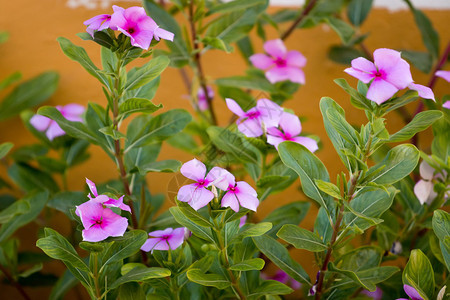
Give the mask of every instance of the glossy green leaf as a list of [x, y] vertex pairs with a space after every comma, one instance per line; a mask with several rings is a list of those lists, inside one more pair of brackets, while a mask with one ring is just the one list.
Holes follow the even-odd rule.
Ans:
[[170, 207], [170, 212], [178, 223], [183, 226], [187, 227], [193, 234], [209, 242], [215, 243], [215, 240], [213, 236], [210, 228], [203, 227], [193, 222], [185, 217], [185, 216], [178, 207]]
[[425, 52], [408, 50], [402, 50], [401, 53], [402, 58], [403, 58], [410, 62], [415, 67], [421, 71], [425, 73], [429, 73], [431, 71], [432, 65], [432, 57], [429, 53]]
[[314, 182], [321, 191], [329, 195], [334, 198], [338, 199], [342, 198], [340, 192], [339, 188], [335, 185], [329, 182], [324, 181], [319, 179], [316, 179]]
[[6, 96], [0, 104], [0, 121], [14, 116], [26, 109], [29, 109], [38, 105], [47, 100], [56, 90], [60, 76], [55, 72], [47, 72], [39, 75], [18, 85], [11, 93]]
[[417, 133], [423, 131], [444, 115], [441, 111], [431, 110], [420, 112], [420, 113], [414, 116], [413, 120], [396, 133], [390, 136], [389, 142], [399, 142], [407, 140], [414, 136]]
[[124, 88], [124, 90], [132, 90], [140, 87], [144, 85], [157, 78], [165, 69], [169, 65], [170, 61], [168, 57], [164, 56], [159, 56], [152, 59], [142, 67], [136, 68], [136, 71], [132, 73], [132, 75], [128, 78]]
[[275, 235], [283, 225], [288, 224], [292, 224], [297, 225], [304, 219], [308, 212], [310, 207], [310, 203], [305, 201], [297, 201], [280, 207], [274, 210], [266, 217], [261, 221], [273, 223], [273, 228], [266, 234], [272, 237], [275, 237]]
[[119, 109], [120, 114], [126, 114], [139, 113], [137, 112], [144, 113], [152, 113], [162, 108], [162, 104], [157, 105], [153, 104], [150, 100], [142, 98], [129, 98], [120, 104]]
[[443, 241], [446, 237], [450, 236], [450, 214], [442, 210], [439, 209], [434, 211], [432, 222], [433, 229], [436, 235], [439, 239]]
[[141, 282], [149, 279], [169, 277], [171, 273], [169, 269], [154, 267], [148, 268], [138, 267], [133, 269], [124, 275], [120, 277], [109, 286], [110, 289], [114, 289], [125, 283], [130, 282]]
[[407, 264], [403, 272], [403, 283], [411, 286], [417, 290], [422, 297], [426, 300], [432, 299], [435, 291], [435, 287], [434, 272], [431, 264], [426, 255], [419, 249], [411, 250], [411, 254]]
[[205, 274], [200, 271], [201, 270], [195, 269], [191, 269], [187, 271], [187, 276], [190, 281], [206, 286], [211, 286], [220, 289], [224, 289], [230, 286], [231, 284], [226, 277], [223, 276], [218, 274]]
[[355, 32], [351, 25], [350, 25], [343, 21], [337, 18], [331, 16], [324, 19], [324, 21], [338, 34], [341, 40], [344, 44], [349, 44]]
[[326, 112], [327, 117], [331, 124], [334, 128], [341, 136], [344, 139], [348, 142], [354, 145], [358, 145], [359, 144], [356, 130], [348, 123], [342, 114], [338, 111], [334, 109], [328, 109]]
[[372, 0], [351, 0], [347, 8], [347, 16], [351, 23], [356, 26], [360, 26], [363, 23], [370, 11], [372, 6]]
[[240, 262], [231, 266], [230, 267], [231, 270], [236, 271], [243, 271], [260, 270], [264, 267], [265, 263], [264, 259], [258, 258], [251, 258], [253, 259], [248, 259]]
[[[269, 295], [286, 295], [291, 293], [295, 291], [286, 285], [278, 281], [274, 280], [265, 280], [253, 291], [250, 292], [247, 296], [249, 300], [256, 299], [260, 299], [261, 297], [266, 295], [266, 299], [271, 299]], [[274, 298], [277, 299], [279, 298]]]
[[236, 243], [237, 242], [241, 242], [244, 238], [249, 237], [253, 237], [260, 236], [264, 234], [269, 231], [272, 227], [272, 224], [268, 222], [260, 222], [262, 223], [252, 224], [245, 224], [240, 231], [239, 234], [234, 237], [230, 242], [230, 244]]
[[304, 270], [300, 264], [295, 261], [291, 258], [287, 249], [281, 244], [274, 239], [266, 235], [261, 235], [263, 236], [252, 237], [255, 244], [262, 253], [268, 257], [271, 261], [295, 280], [305, 283], [309, 286], [311, 284], [309, 276]]
[[305, 249], [312, 252], [321, 252], [326, 250], [327, 246], [323, 242], [320, 237], [316, 234], [303, 228], [290, 224], [288, 224], [283, 226], [277, 234], [278, 237], [291, 244], [298, 249]]
[[336, 45], [334, 45], [329, 48], [328, 53], [328, 57], [333, 61], [341, 64], [350, 65], [352, 60], [359, 57], [363, 56], [362, 52], [352, 47], [348, 46]]
[[120, 285], [119, 292], [119, 299], [124, 300], [147, 299], [146, 298], [146, 297], [143, 290], [141, 285], [139, 283], [135, 282], [129, 282], [124, 284]]
[[179, 204], [178, 208], [181, 213], [188, 219], [194, 223], [200, 226], [208, 228], [212, 228], [214, 226], [213, 225], [208, 219], [204, 217], [190, 206], [186, 203], [182, 202], [178, 202]]
[[16, 201], [0, 212], [0, 224], [3, 224], [10, 221], [11, 220], [15, 217], [19, 215], [21, 215], [29, 211], [30, 209], [30, 204], [27, 200], [21, 199]]
[[103, 264], [102, 268], [109, 264], [122, 261], [124, 259], [131, 256], [139, 251], [141, 247], [145, 242], [148, 238], [148, 233], [142, 230], [133, 230], [127, 232], [121, 237], [113, 238], [113, 242], [108, 244], [105, 248], [103, 258]]
[[240, 76], [232, 76], [234, 77], [221, 78], [216, 80], [215, 83], [219, 86], [233, 87], [264, 91], [270, 93], [276, 92], [275, 87], [270, 82], [263, 78], [259, 78]]
[[151, 172], [156, 172], [171, 173], [178, 172], [181, 167], [181, 162], [177, 160], [173, 160], [172, 159], [168, 160], [165, 160], [153, 162], [144, 165], [138, 168], [142, 174], [145, 174]]

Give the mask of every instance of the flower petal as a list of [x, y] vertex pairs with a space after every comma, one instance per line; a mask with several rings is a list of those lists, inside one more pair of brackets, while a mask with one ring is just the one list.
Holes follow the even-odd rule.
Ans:
[[246, 114], [245, 113], [237, 103], [237, 102], [230, 98], [226, 98], [226, 103], [228, 108], [235, 114], [240, 117], [242, 117]]
[[390, 83], [381, 79], [380, 79], [375, 78], [371, 83], [366, 96], [368, 99], [380, 104], [390, 99], [398, 90], [399, 89]]
[[53, 121], [48, 128], [47, 132], [46, 130], [46, 135], [50, 141], [59, 136], [65, 135], [65, 133], [57, 123]]
[[284, 58], [286, 54], [287, 50], [282, 40], [280, 39], [276, 39], [274, 40], [270, 40], [265, 42], [263, 47], [266, 52], [267, 53], [272, 56], [276, 58]]
[[95, 183], [90, 180], [86, 178], [86, 182], [90, 190], [94, 197], [97, 197], [98, 195]]
[[265, 70], [269, 68], [274, 65], [274, 63], [273, 59], [268, 56], [264, 54], [258, 53], [259, 54], [255, 54], [249, 57], [250, 62], [257, 68], [263, 70]]
[[281, 116], [283, 112], [283, 110], [279, 105], [272, 101], [268, 99], [261, 99], [257, 101], [257, 109], [260, 113], [260, 117], [266, 127], [266, 128], [271, 127], [277, 127], [279, 124]]
[[206, 177], [206, 180], [210, 182], [208, 186], [213, 185], [220, 189], [224, 191], [226, 191], [230, 185], [234, 186], [235, 182], [235, 176], [225, 169], [218, 167], [213, 167], [210, 171]]
[[159, 230], [151, 232], [149, 234], [150, 237], [162, 237], [170, 235], [173, 233], [173, 229], [169, 227], [163, 230]]
[[288, 52], [286, 56], [287, 65], [299, 68], [305, 67], [307, 60], [305, 56], [299, 52], [294, 50], [292, 50]]
[[246, 136], [249, 137], [258, 137], [262, 135], [263, 134], [263, 130], [262, 130], [260, 121], [257, 119], [247, 119], [238, 124], [238, 130]]
[[168, 239], [167, 241], [169, 245], [171, 250], [174, 250], [178, 248], [184, 241], [185, 232], [185, 228], [183, 227], [179, 228], [177, 228], [173, 230], [172, 234]]
[[183, 164], [181, 168], [180, 169], [181, 174], [190, 179], [197, 181], [202, 180], [205, 178], [206, 172], [206, 166], [200, 161], [195, 158]]
[[434, 186], [432, 182], [423, 180], [420, 180], [415, 184], [414, 189], [414, 193], [422, 205], [428, 202], [429, 198], [432, 193], [433, 189]]
[[405, 284], [404, 286], [404, 290], [409, 297], [413, 299], [411, 300], [423, 300], [423, 299], [417, 291], [417, 290], [410, 286]]
[[197, 188], [192, 195], [192, 199], [189, 203], [191, 207], [195, 210], [197, 210], [205, 206], [214, 198], [214, 194], [210, 191], [205, 188]]
[[408, 86], [409, 89], [416, 90], [421, 98], [428, 99], [435, 101], [434, 93], [433, 92], [430, 88], [423, 85], [411, 83]]
[[103, 221], [105, 224], [104, 226], [102, 225], [104, 231], [110, 236], [116, 237], [119, 236], [123, 236], [128, 226], [128, 219], [119, 215], [115, 213], [110, 209], [106, 207], [103, 211]]
[[450, 109], [450, 100], [449, 100], [445, 102], [442, 106], [443, 108]]
[[241, 182], [237, 182], [236, 187], [237, 187], [239, 191], [236, 195], [237, 198], [241, 206], [245, 208], [249, 209], [255, 212], [259, 204], [259, 200], [258, 200], [256, 191], [247, 183], [243, 181], [239, 181]]
[[67, 120], [71, 121], [75, 121], [82, 122], [82, 120], [81, 116], [84, 112], [85, 111], [85, 107], [81, 105], [77, 104], [69, 104], [59, 109], [62, 114]]
[[398, 89], [402, 89], [406, 88], [409, 84], [413, 82], [409, 64], [401, 58], [400, 52], [391, 49], [381, 48], [374, 51], [374, 60], [375, 64], [379, 71], [385, 75], [385, 79], [394, 86]]
[[233, 211], [238, 212], [239, 210], [239, 203], [237, 198], [234, 192], [228, 191], [223, 197], [221, 201], [221, 206], [224, 207], [230, 207]]
[[170, 32], [159, 27], [157, 27], [154, 31], [154, 35], [155, 39], [159, 40], [161, 38], [166, 40], [173, 41], [174, 37], [174, 33]]
[[294, 114], [283, 112], [281, 116], [279, 124], [283, 131], [291, 136], [296, 136], [300, 134], [302, 129], [300, 119]]
[[282, 142], [286, 141], [285, 140], [284, 138], [275, 136], [268, 134], [267, 137], [267, 143], [271, 144], [272, 145], [277, 149], [278, 149], [278, 145]]
[[162, 241], [164, 239], [158, 238], [151, 238], [147, 239], [145, 243], [144, 243], [140, 249], [143, 251], [149, 252], [150, 251], [154, 249], [155, 245], [156, 245]]
[[367, 59], [362, 57], [358, 57], [358, 58], [352, 60], [351, 63], [352, 68], [359, 71], [369, 74], [371, 74], [377, 71], [375, 64]]
[[30, 120], [30, 124], [39, 131], [43, 131], [47, 130], [50, 125], [52, 121], [51, 119], [41, 115], [34, 115]]
[[309, 151], [314, 152], [318, 150], [318, 146], [317, 142], [313, 139], [308, 137], [302, 137], [298, 136], [300, 137], [295, 137], [291, 140], [306, 147]]
[[356, 78], [366, 84], [370, 82], [374, 77], [373, 75], [356, 69], [354, 68], [347, 68], [343, 71], [350, 75]]
[[282, 81], [289, 80], [289, 81], [301, 84], [305, 84], [305, 77], [304, 72], [300, 69], [293, 67], [285, 66], [287, 67], [275, 67], [271, 69], [265, 73], [266, 78], [273, 84], [274, 83]]
[[82, 233], [83, 241], [94, 242], [98, 242], [103, 240], [109, 237], [108, 233], [103, 230], [100, 225], [95, 225], [87, 229], [82, 230]]
[[79, 216], [84, 228], [88, 229], [93, 225], [95, 224], [95, 220], [94, 222], [93, 219], [102, 217], [101, 216], [104, 208], [103, 208], [101, 203], [98, 203], [94, 201], [88, 201], [84, 203], [83, 203], [78, 206], [76, 206], [76, 215]]
[[420, 164], [419, 169], [420, 175], [423, 179], [428, 180], [432, 180], [434, 176], [435, 170], [435, 169], [428, 164], [424, 159]]
[[450, 71], [446, 71], [440, 70], [436, 72], [435, 75], [444, 79], [449, 82], [450, 82]]

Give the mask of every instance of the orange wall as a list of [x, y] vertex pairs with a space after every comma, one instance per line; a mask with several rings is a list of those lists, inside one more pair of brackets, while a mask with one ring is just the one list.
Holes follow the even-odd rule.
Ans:
[[[10, 32], [10, 39], [6, 44], [0, 45], [0, 78], [4, 78], [15, 71], [20, 70], [26, 79], [46, 70], [56, 70], [61, 76], [58, 90], [47, 104], [52, 105], [75, 102], [85, 104], [90, 101], [106, 104], [99, 84], [76, 63], [68, 59], [59, 48], [55, 38], [63, 36], [86, 48], [93, 61], [99, 64], [99, 47], [94, 43], [82, 41], [74, 34], [85, 30], [82, 22], [95, 15], [102, 13], [110, 13], [111, 9], [103, 10], [69, 9], [63, 0], [49, 0], [31, 1], [18, 0], [14, 1], [2, 1], [0, 13], [0, 29]], [[323, 143], [323, 148], [318, 154], [329, 170], [332, 179], [342, 167], [340, 161], [326, 135], [318, 105], [320, 98], [324, 96], [330, 96], [343, 106], [351, 123], [358, 124], [365, 121], [364, 115], [352, 108], [346, 95], [338, 86], [333, 83], [333, 79], [343, 77], [355, 86], [356, 80], [342, 72], [345, 67], [327, 59], [327, 50], [330, 45], [340, 43], [337, 36], [328, 26], [319, 26], [316, 28], [296, 31], [286, 42], [288, 49], [300, 50], [307, 58], [308, 62], [304, 70], [306, 74], [306, 83], [285, 106], [292, 109], [300, 116], [308, 118], [303, 124], [303, 130], [319, 135]], [[418, 31], [409, 11], [392, 13], [380, 9], [372, 11], [361, 30], [371, 34], [366, 43], [369, 49], [385, 48], [424, 50]], [[116, 171], [114, 163], [94, 145], [90, 150], [92, 156], [90, 161], [74, 169], [69, 175], [69, 189], [84, 189], [84, 178], [88, 177], [97, 183], [113, 178]], [[153, 102], [164, 104], [164, 109], [183, 108], [193, 112], [187, 100], [183, 96], [187, 93], [177, 70], [170, 68], [163, 73], [160, 87]], [[217, 78], [243, 74], [246, 68], [243, 60], [238, 53], [228, 54], [218, 51], [209, 51], [204, 58], [204, 66], [208, 79], [212, 80]], [[11, 141], [18, 146], [31, 143], [35, 140], [24, 128], [19, 119], [17, 118], [0, 123], [0, 142]], [[275, 208], [286, 203], [305, 198], [297, 191], [298, 183], [285, 192], [270, 196], [259, 208], [258, 216], [263, 217]], [[450, 11], [426, 11], [441, 37], [442, 49], [450, 39], [450, 32], [448, 22]], [[147, 177], [152, 191], [166, 193], [169, 181], [173, 178], [174, 174], [152, 174]], [[174, 158], [183, 161], [191, 160], [191, 156], [165, 145], [159, 159]], [[216, 110], [221, 125], [226, 125], [231, 115], [223, 100], [215, 98]], [[438, 97], [450, 92], [450, 85], [439, 79], [435, 91]], [[390, 131], [399, 129], [402, 121], [393, 113], [388, 120]], [[414, 78], [417, 83], [426, 84], [429, 77], [412, 68]], [[306, 228], [312, 228], [315, 213], [313, 208], [309, 217], [301, 225]], [[273, 30], [269, 32], [268, 38], [277, 38], [278, 34]], [[262, 42], [258, 41], [255, 50], [262, 51]], [[312, 257], [299, 256], [299, 260], [311, 261]], [[25, 241], [32, 248], [34, 241]], [[409, 108], [414, 109], [416, 103]]]

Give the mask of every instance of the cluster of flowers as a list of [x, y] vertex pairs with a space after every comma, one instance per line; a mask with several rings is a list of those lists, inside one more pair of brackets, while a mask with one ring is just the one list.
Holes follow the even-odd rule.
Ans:
[[312, 152], [314, 152], [319, 148], [317, 143], [313, 138], [299, 136], [302, 129], [300, 120], [296, 115], [286, 112], [277, 104], [267, 99], [261, 99], [257, 101], [256, 107], [254, 107], [245, 112], [242, 109], [234, 100], [228, 98], [226, 101], [228, 107], [232, 112], [238, 116], [237, 125], [239, 131], [248, 137], [258, 137], [266, 133], [268, 143], [274, 146], [278, 149], [278, 145], [284, 141], [292, 141], [303, 145]]
[[259, 69], [264, 70], [267, 80], [273, 84], [279, 82], [287, 80], [301, 84], [305, 84], [305, 75], [302, 69], [306, 64], [306, 59], [300, 52], [293, 50], [287, 51], [286, 47], [281, 39], [265, 41], [263, 48], [268, 55], [260, 53], [252, 55], [249, 59], [254, 66]]
[[354, 77], [367, 84], [371, 83], [366, 96], [370, 100], [380, 104], [388, 100], [400, 90], [407, 88], [416, 90], [421, 98], [435, 100], [433, 92], [430, 88], [419, 84], [415, 84], [412, 78], [409, 64], [405, 60], [401, 58], [401, 52], [385, 48], [381, 48], [374, 51], [373, 55], [374, 59], [373, 63], [365, 58], [361, 57], [352, 60], [350, 68], [345, 69], [345, 72]]
[[146, 14], [144, 8], [140, 7], [131, 7], [126, 9], [114, 5], [113, 8], [114, 13], [112, 15], [104, 14], [98, 15], [84, 22], [87, 27], [86, 31], [93, 36], [94, 36], [95, 31], [101, 31], [107, 29], [115, 30], [119, 31], [130, 38], [132, 45], [146, 50], [148, 49], [153, 38], [158, 41], [162, 38], [173, 42], [174, 34], [159, 27], [153, 19]]
[[187, 162], [181, 167], [180, 172], [186, 177], [196, 182], [182, 186], [178, 192], [177, 199], [183, 202], [187, 202], [193, 209], [197, 210], [205, 206], [217, 196], [214, 192], [207, 189], [213, 186], [225, 192], [221, 200], [221, 207], [229, 207], [237, 213], [240, 206], [256, 212], [259, 202], [257, 196], [257, 192], [247, 183], [243, 181], [236, 182], [235, 177], [228, 171], [219, 167], [213, 167], [206, 175], [206, 167], [200, 160], [194, 159]]
[[118, 199], [114, 199], [104, 195], [98, 195], [96, 186], [93, 182], [86, 178], [86, 182], [92, 194], [92, 196], [88, 194], [89, 201], [86, 202], [76, 207], [75, 215], [79, 216], [83, 225], [82, 236], [84, 241], [95, 242], [101, 241], [111, 236], [113, 237], [122, 236], [126, 230], [128, 225], [128, 219], [113, 212], [109, 207], [116, 207], [131, 213], [130, 207], [123, 203], [123, 195]]

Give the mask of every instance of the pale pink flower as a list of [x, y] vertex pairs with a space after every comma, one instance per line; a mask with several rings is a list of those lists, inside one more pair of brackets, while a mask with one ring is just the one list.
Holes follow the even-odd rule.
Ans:
[[264, 43], [264, 50], [268, 55], [259, 53], [252, 55], [249, 59], [255, 67], [262, 70], [266, 70], [265, 75], [268, 80], [272, 83], [274, 83], [287, 80], [298, 83], [303, 84], [305, 83], [305, 75], [302, 69], [306, 64], [306, 58], [299, 52], [294, 50], [288, 51], [280, 38], [275, 40], [271, 40]]
[[214, 193], [206, 188], [214, 184], [220, 185], [224, 175], [229, 172], [219, 167], [212, 168], [206, 176], [206, 167], [201, 161], [194, 159], [189, 161], [182, 165], [180, 172], [186, 177], [195, 181], [195, 183], [189, 184], [181, 187], [178, 192], [177, 199], [183, 202], [187, 202], [193, 209], [197, 210], [205, 206], [214, 198]]
[[[65, 135], [65, 133], [57, 123], [57, 122], [49, 118], [39, 115], [34, 115], [30, 120], [30, 124], [34, 127], [39, 131], [44, 132], [45, 130], [47, 138], [51, 141], [55, 138], [59, 136]], [[83, 106], [76, 104], [70, 104], [63, 106], [56, 106], [56, 109], [61, 113], [63, 117], [70, 121], [75, 122], [81, 122], [83, 121], [82, 117], [81, 117], [85, 110]]]
[[174, 229], [170, 228], [163, 230], [154, 231], [149, 233], [150, 239], [149, 237], [140, 249], [147, 252], [155, 250], [174, 250], [181, 246], [185, 239], [186, 228], [182, 227]]
[[449, 100], [445, 102], [442, 106], [443, 108], [450, 109], [450, 100]]
[[83, 225], [82, 236], [84, 241], [95, 242], [101, 241], [111, 236], [113, 237], [122, 236], [126, 230], [128, 225], [128, 219], [116, 214], [110, 209], [104, 207], [101, 203], [90, 200], [76, 207], [76, 215], [79, 216]]
[[287, 112], [283, 112], [280, 119], [279, 125], [280, 129], [273, 127], [267, 128], [267, 142], [274, 146], [278, 149], [279, 144], [284, 141], [292, 141], [303, 145], [312, 152], [318, 151], [318, 145], [316, 141], [312, 138], [299, 136], [301, 132], [302, 127], [299, 118], [295, 115]]
[[94, 17], [84, 22], [83, 24], [87, 26], [86, 30], [93, 38], [95, 30], [96, 31], [101, 31], [109, 28], [111, 17], [111, 15], [106, 14], [102, 14]]
[[[209, 108], [209, 104], [203, 88], [201, 86], [198, 90], [197, 94], [198, 102], [198, 106], [201, 111], [204, 111], [208, 109]], [[214, 95], [214, 93], [213, 89], [209, 86], [206, 87], [209, 99], [213, 99]]]
[[374, 51], [374, 63], [362, 57], [354, 59], [351, 63], [352, 67], [345, 69], [345, 72], [365, 83], [371, 83], [366, 96], [370, 100], [380, 104], [386, 101], [396, 94], [400, 90], [409, 87], [410, 89], [417, 90], [419, 94], [422, 98], [430, 99], [434, 100], [434, 95], [431, 89], [422, 85], [415, 84], [412, 78], [409, 65], [401, 56], [400, 52], [389, 49], [382, 48]]
[[90, 190], [93, 195], [93, 198], [89, 193], [87, 197], [91, 200], [95, 202], [100, 203], [107, 207], [117, 207], [123, 210], [127, 211], [131, 213], [131, 210], [129, 206], [123, 203], [123, 200], [124, 196], [122, 196], [118, 199], [109, 198], [108, 196], [104, 195], [98, 195], [95, 183], [86, 178], [86, 182], [89, 187]]
[[111, 17], [110, 28], [114, 30], [118, 30], [130, 38], [132, 45], [146, 50], [148, 49], [153, 38], [157, 40], [161, 38], [168, 40], [173, 41], [174, 34], [159, 27], [153, 19], [148, 16], [143, 7], [132, 7], [125, 9], [114, 5], [113, 8], [114, 12]]
[[436, 72], [435, 75], [444, 79], [448, 82], [450, 82], [450, 71], [449, 71], [440, 70]]
[[263, 123], [266, 128], [270, 127], [274, 127], [278, 126], [283, 109], [277, 104], [267, 99], [261, 99], [257, 101], [257, 105], [245, 112], [242, 109], [233, 99], [227, 98], [226, 103], [229, 109], [239, 117], [237, 121], [239, 131], [248, 137], [257, 137], [263, 135]]
[[434, 184], [433, 179], [435, 179], [438, 175], [435, 176], [435, 169], [428, 164], [424, 159], [420, 165], [419, 169], [420, 173], [422, 179], [417, 182], [414, 187], [414, 192], [416, 196], [422, 205], [426, 203], [429, 204], [436, 198], [437, 194], [434, 190]]

